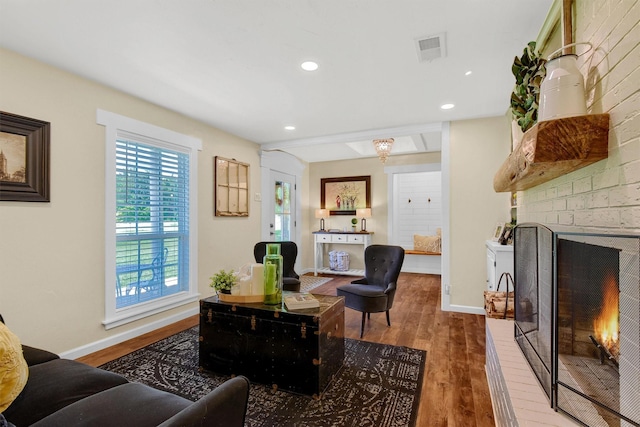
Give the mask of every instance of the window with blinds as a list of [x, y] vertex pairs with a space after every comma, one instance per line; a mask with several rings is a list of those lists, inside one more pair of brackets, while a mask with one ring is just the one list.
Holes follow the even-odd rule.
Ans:
[[197, 301], [199, 297], [197, 281], [197, 155], [202, 145], [199, 139], [98, 109], [97, 123], [105, 126], [105, 315], [103, 324], [109, 329], [155, 314]]
[[187, 154], [118, 137], [116, 144], [116, 309], [188, 290], [189, 276], [188, 262], [189, 254], [189, 159]]

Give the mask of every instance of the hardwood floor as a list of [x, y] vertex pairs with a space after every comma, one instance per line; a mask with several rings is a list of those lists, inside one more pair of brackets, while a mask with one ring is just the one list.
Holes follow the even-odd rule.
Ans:
[[[384, 313], [373, 314], [366, 325], [363, 340], [422, 349], [428, 351], [417, 426], [480, 426], [495, 426], [488, 385], [485, 374], [485, 316], [440, 311], [440, 276], [419, 274], [401, 273], [391, 315], [391, 327], [387, 327]], [[98, 366], [165, 337], [198, 324], [199, 317], [195, 316], [170, 326], [147, 334], [113, 347], [84, 357], [78, 360], [93, 366]], [[345, 317], [345, 334], [347, 338], [359, 339], [361, 313], [346, 308]], [[347, 276], [327, 276], [335, 279], [315, 289], [314, 293], [335, 295], [335, 287], [355, 279]]]

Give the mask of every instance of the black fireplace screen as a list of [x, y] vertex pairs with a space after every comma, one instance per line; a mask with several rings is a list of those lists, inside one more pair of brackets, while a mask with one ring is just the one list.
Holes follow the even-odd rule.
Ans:
[[520, 224], [514, 231], [514, 271], [516, 287], [515, 326], [515, 339], [549, 399], [551, 406], [587, 426], [640, 426], [640, 333], [639, 329], [640, 303], [640, 236], [565, 232], [554, 230], [539, 224]]

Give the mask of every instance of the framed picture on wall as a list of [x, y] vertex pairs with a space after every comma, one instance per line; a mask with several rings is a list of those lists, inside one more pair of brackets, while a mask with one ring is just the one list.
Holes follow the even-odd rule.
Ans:
[[214, 167], [215, 181], [214, 185], [215, 193], [215, 216], [245, 217], [249, 216], [249, 164], [236, 161], [235, 159], [229, 159], [218, 156], [214, 158]]
[[502, 245], [509, 245], [513, 244], [513, 225], [510, 223], [505, 223], [500, 236], [498, 240], [498, 242]]
[[494, 231], [492, 237], [492, 241], [496, 241], [497, 242], [500, 238], [502, 234], [504, 226], [504, 224], [503, 223], [499, 223], [495, 225]]
[[0, 111], [0, 201], [50, 202], [49, 196], [50, 124], [51, 123]]
[[356, 209], [367, 208], [371, 207], [371, 176], [352, 176], [354, 177], [324, 178], [321, 179], [321, 209], [328, 209], [331, 215], [356, 215]]

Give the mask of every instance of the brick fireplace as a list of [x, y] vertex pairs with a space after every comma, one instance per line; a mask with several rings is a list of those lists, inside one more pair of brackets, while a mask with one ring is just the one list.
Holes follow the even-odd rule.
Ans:
[[[640, 69], [640, 57], [637, 53], [640, 23], [640, 2], [611, 0], [574, 0], [573, 15], [574, 41], [592, 43], [591, 51], [578, 57], [579, 67], [584, 77], [588, 114], [610, 113], [608, 158], [594, 164], [517, 193], [517, 223], [541, 223], [552, 227], [563, 226], [576, 233], [619, 234], [640, 232], [640, 81], [637, 77]], [[513, 322], [487, 318], [487, 367], [491, 386], [501, 384], [492, 378], [502, 378], [502, 390], [492, 389], [497, 426], [531, 425], [562, 426], [577, 424], [568, 418], [550, 410], [550, 386], [543, 392], [513, 338]], [[620, 345], [618, 375], [620, 397], [638, 391], [640, 379], [637, 369], [640, 364], [640, 351], [629, 346], [626, 335], [638, 337], [638, 303], [624, 297], [619, 301]], [[565, 297], [562, 316], [563, 325], [559, 333], [580, 335], [583, 339], [576, 344], [563, 343], [563, 352], [567, 346], [581, 347], [597, 352], [589, 356], [600, 366], [599, 355], [580, 326], [573, 324], [572, 311], [582, 309], [568, 303]], [[560, 35], [546, 37], [542, 28], [538, 46], [546, 46], [545, 56], [560, 47]], [[638, 294], [637, 276], [633, 289], [623, 274], [617, 279], [620, 296], [629, 291], [631, 296]], [[619, 272], [628, 267], [626, 255], [621, 251]], [[539, 275], [552, 283], [552, 270], [542, 270]], [[633, 412], [621, 398], [620, 411], [624, 414]], [[578, 296], [587, 300], [586, 306], [599, 297]], [[523, 302], [533, 315], [533, 302]], [[615, 369], [614, 365], [605, 360], [604, 369]], [[599, 298], [607, 298], [607, 290], [601, 290]], [[627, 322], [628, 317], [636, 320], [635, 326]], [[586, 242], [598, 246], [608, 246], [599, 242]], [[551, 329], [545, 332], [551, 338]], [[623, 421], [617, 425], [629, 426]]]
[[640, 235], [582, 233], [554, 230], [540, 224], [524, 223], [515, 228], [514, 242], [516, 295], [515, 318], [515, 339], [548, 399], [551, 407], [584, 425], [591, 426], [640, 426], [640, 334], [639, 329], [640, 307]]

